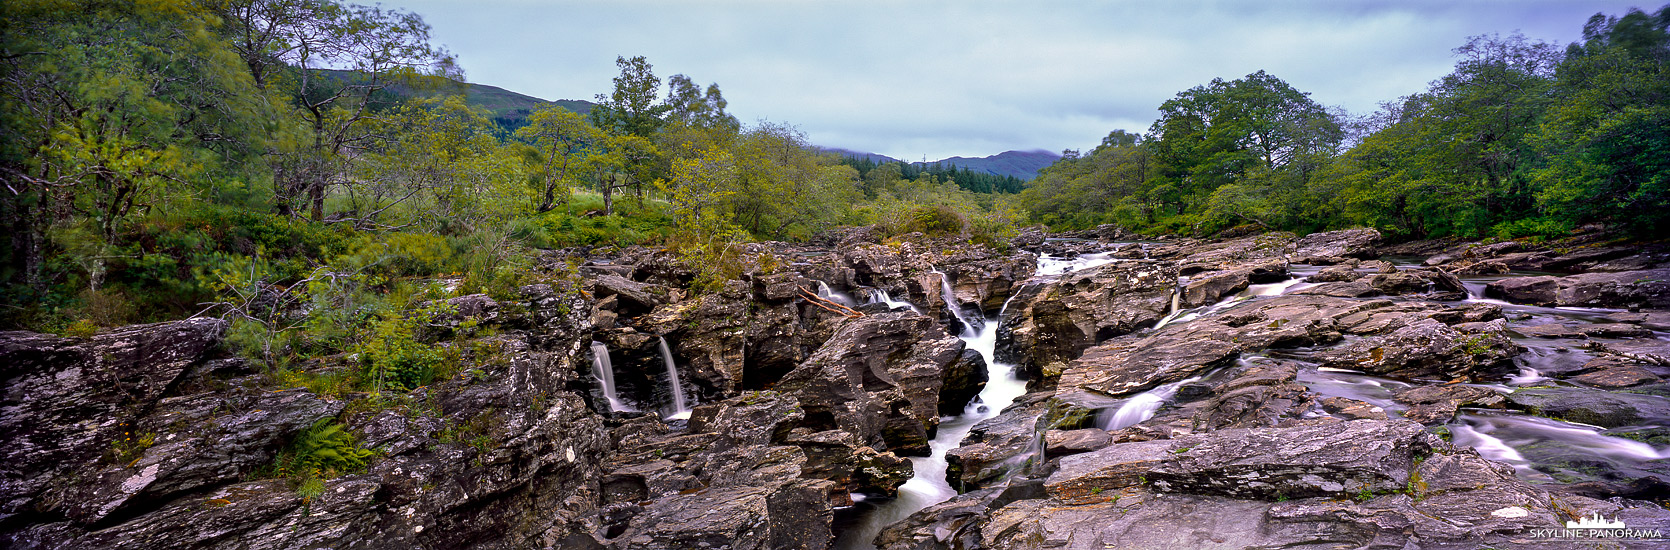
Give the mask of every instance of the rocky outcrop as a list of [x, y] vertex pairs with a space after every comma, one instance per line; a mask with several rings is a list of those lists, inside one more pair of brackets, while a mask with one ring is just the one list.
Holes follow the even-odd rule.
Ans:
[[1190, 278], [1182, 290], [1181, 307], [1190, 308], [1213, 304], [1231, 295], [1247, 289], [1250, 285], [1280, 282], [1288, 279], [1288, 266], [1285, 258], [1256, 262], [1225, 270], [1200, 273]]
[[[178, 474], [180, 460], [163, 460], [163, 451], [192, 446], [187, 440], [165, 436], [161, 442], [138, 443], [148, 433], [141, 423], [154, 412], [170, 390], [210, 358], [228, 324], [215, 318], [132, 326], [103, 332], [86, 339], [62, 338], [23, 332], [0, 332], [0, 374], [5, 378], [0, 420], [0, 482], [0, 526], [46, 518], [74, 516], [88, 523], [102, 520], [131, 497], [156, 484], [167, 495], [167, 487], [199, 485], [202, 475]], [[163, 444], [152, 463], [123, 477], [121, 469], [111, 470], [100, 465], [122, 466], [114, 461], [113, 448]], [[253, 434], [234, 444], [268, 446], [272, 441]], [[277, 449], [257, 449], [253, 459], [261, 462], [263, 450], [269, 457]], [[236, 465], [227, 465], [233, 478], [242, 473]], [[124, 462], [142, 459], [143, 455], [122, 456]], [[192, 454], [183, 448], [177, 454]]]
[[1491, 283], [1485, 288], [1487, 296], [1497, 297], [1510, 302], [1547, 306], [1628, 307], [1670, 308], [1670, 269], [1654, 269], [1650, 270], [1603, 273], [1587, 273], [1563, 277], [1544, 276], [1511, 278]]
[[1046, 370], [1059, 371], [1060, 366], [1096, 343], [1155, 324], [1170, 311], [1176, 290], [1176, 269], [1168, 264], [1139, 261], [1119, 261], [1091, 269], [1066, 274], [1056, 280], [1024, 288], [1010, 304], [998, 333], [997, 361], [1018, 365], [1030, 378], [1036, 379]]
[[946, 371], [960, 360], [965, 345], [945, 332], [931, 319], [909, 311], [871, 315], [845, 321], [822, 347], [775, 385], [776, 390], [798, 400], [806, 412], [805, 427], [818, 431], [837, 429], [855, 435], [861, 444], [894, 451], [901, 455], [926, 454], [928, 436], [937, 425], [940, 395]]
[[1294, 264], [1329, 265], [1343, 262], [1347, 258], [1366, 258], [1371, 259], [1378, 256], [1374, 246], [1379, 244], [1382, 236], [1379, 231], [1371, 228], [1363, 228], [1310, 234], [1293, 241], [1288, 257]]
[[1610, 428], [1641, 425], [1661, 425], [1670, 420], [1670, 399], [1660, 396], [1567, 387], [1563, 388], [1535, 388], [1518, 390], [1508, 395], [1507, 399], [1511, 406], [1539, 415], [1559, 418], [1575, 422]]
[[1366, 420], [1277, 428], [1221, 431], [1158, 441], [1121, 443], [1060, 459], [1061, 466], [1042, 483], [1042, 495], [1028, 482], [964, 495], [928, 509], [882, 533], [880, 548], [1052, 548], [1099, 549], [1111, 544], [1127, 547], [1305, 548], [1324, 540], [1350, 547], [1435, 548], [1515, 547], [1527, 531], [1596, 512], [1642, 518], [1643, 523], [1670, 517], [1656, 506], [1623, 505], [1579, 497], [1550, 494], [1517, 480], [1510, 468], [1484, 460], [1470, 450], [1456, 450], [1411, 422]]
[[771, 392], [758, 392], [699, 407], [692, 415], [689, 432], [673, 432], [652, 417], [615, 429], [622, 446], [606, 466], [603, 481], [603, 537], [611, 548], [630, 549], [691, 548], [702, 547], [823, 549], [830, 542], [831, 495], [846, 496], [846, 486], [831, 480], [805, 477], [808, 454], [798, 446], [784, 444], [791, 430], [804, 419], [804, 412], [793, 399]]
[[1498, 408], [1502, 408], [1506, 399], [1499, 393], [1490, 389], [1473, 386], [1452, 385], [1450, 386], [1417, 386], [1404, 389], [1395, 393], [1392, 399], [1409, 407], [1403, 411], [1403, 418], [1429, 425], [1448, 423], [1453, 420], [1458, 409], [1463, 406]]
[[[112, 439], [64, 434], [55, 441], [86, 447], [52, 456], [52, 465], [7, 459], [8, 468], [30, 465], [33, 475], [71, 476], [48, 484], [53, 505], [36, 499], [26, 513], [10, 515], [4, 544], [16, 548], [278, 548], [395, 545], [423, 547], [597, 546], [591, 534], [598, 496], [599, 463], [611, 443], [585, 398], [564, 389], [590, 368], [583, 350], [589, 314], [580, 296], [530, 286], [506, 323], [539, 328], [539, 338], [515, 329], [460, 350], [458, 358], [470, 370], [379, 404], [322, 396], [301, 388], [269, 388], [263, 378], [226, 361], [202, 361], [215, 346], [224, 322], [202, 319], [120, 329], [80, 342], [36, 337], [9, 340], [5, 350], [22, 368], [9, 376], [8, 386], [42, 399], [26, 406], [49, 406], [33, 418], [60, 418], [80, 429], [102, 425]], [[380, 451], [365, 470], [323, 480], [316, 493], [300, 494], [288, 479], [262, 479], [277, 453], [303, 430], [333, 418], [362, 445]], [[114, 441], [117, 433], [149, 436], [149, 446]], [[57, 381], [56, 400], [46, 398], [42, 375]], [[45, 431], [26, 434], [7, 431], [7, 441], [27, 442]], [[66, 369], [78, 369], [79, 377], [60, 376]], [[55, 407], [82, 399], [84, 407]]]
[[1523, 350], [1507, 336], [1505, 322], [1483, 323], [1462, 327], [1452, 326], [1431, 318], [1406, 318], [1397, 322], [1397, 326], [1324, 353], [1318, 357], [1328, 366], [1408, 378], [1469, 379], [1499, 375], [1511, 366], [1511, 358]]
[[1192, 276], [1199, 272], [1229, 270], [1251, 263], [1267, 260], [1284, 259], [1287, 248], [1294, 241], [1291, 233], [1268, 233], [1261, 235], [1224, 241], [1203, 242], [1195, 241], [1185, 241], [1150, 250], [1150, 258], [1177, 262], [1181, 276]]

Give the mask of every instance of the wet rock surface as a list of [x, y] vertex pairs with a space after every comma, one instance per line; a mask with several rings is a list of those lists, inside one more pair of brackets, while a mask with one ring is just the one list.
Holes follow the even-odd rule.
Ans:
[[1060, 365], [1096, 343], [1154, 325], [1171, 310], [1177, 287], [1177, 272], [1174, 265], [1139, 261], [1120, 261], [1099, 267], [1065, 274], [1057, 280], [1039, 283], [1021, 290], [1013, 299], [999, 329], [997, 360], [1018, 365], [1032, 378], [1046, 369], [1060, 370]]
[[[457, 351], [459, 374], [372, 405], [362, 397], [278, 386], [220, 346], [225, 323], [209, 318], [124, 328], [82, 339], [0, 332], [5, 414], [0, 420], [0, 546], [23, 548], [830, 548], [868, 502], [911, 498], [917, 468], [943, 458], [950, 491], [877, 535], [879, 548], [1557, 548], [1527, 534], [1596, 513], [1644, 527], [1670, 528], [1670, 513], [1654, 502], [1670, 498], [1670, 359], [1665, 256], [1659, 250], [1598, 241], [1558, 248], [1524, 243], [1386, 243], [1374, 229], [1141, 242], [1110, 225], [1064, 239], [1023, 231], [1008, 250], [910, 235], [841, 231], [821, 247], [758, 242], [740, 248], [743, 275], [697, 293], [689, 287], [696, 271], [665, 250], [631, 248], [579, 261], [582, 281], [568, 289], [536, 284], [516, 298], [449, 297], [449, 313], [425, 327], [424, 344]], [[364, 469], [326, 479], [320, 492], [299, 493], [290, 480], [263, 473], [300, 433], [322, 421], [336, 422], [377, 453]], [[971, 338], [994, 317], [996, 366], [1015, 365], [1030, 391], [1008, 403], [969, 403], [995, 379]], [[928, 443], [946, 425], [968, 433], [940, 455]], [[608, 353], [615, 394], [606, 396], [592, 353]], [[137, 450], [116, 443], [132, 432], [152, 438]], [[980, 422], [953, 417], [984, 406]], [[1619, 540], [1626, 549], [1661, 544]], [[1039, 253], [1054, 270], [1039, 276]]]

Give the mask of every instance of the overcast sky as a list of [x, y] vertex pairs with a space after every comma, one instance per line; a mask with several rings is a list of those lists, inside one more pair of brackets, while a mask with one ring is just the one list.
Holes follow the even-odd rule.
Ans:
[[1217, 77], [1232, 79], [1263, 69], [1326, 104], [1365, 114], [1380, 102], [1420, 91], [1452, 68], [1451, 50], [1477, 34], [1521, 32], [1530, 37], [1563, 44], [1579, 39], [1583, 22], [1596, 11], [1616, 15], [1633, 6], [1654, 10], [1654, 3], [1571, 0], [1496, 0], [996, 1], [627, 0], [601, 1], [492, 0], [386, 0], [383, 5], [415, 11], [433, 26], [433, 39], [457, 54], [469, 80], [547, 99], [588, 99], [611, 90], [616, 56], [645, 55], [661, 78], [683, 73], [702, 85], [718, 82], [734, 114], [747, 124], [762, 120], [793, 124], [818, 145], [879, 153], [910, 160], [989, 155], [1008, 150], [1092, 148], [1112, 129], [1147, 130], [1163, 100]]

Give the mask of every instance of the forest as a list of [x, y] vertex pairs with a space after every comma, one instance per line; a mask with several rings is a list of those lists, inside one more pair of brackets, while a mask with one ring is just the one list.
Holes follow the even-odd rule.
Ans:
[[[463, 292], [500, 292], [538, 276], [531, 260], [539, 249], [646, 244], [670, 248], [720, 282], [732, 247], [754, 240], [808, 241], [836, 227], [874, 225], [886, 236], [922, 231], [1003, 246], [1022, 224], [1074, 230], [1108, 223], [1149, 234], [1207, 235], [1242, 226], [1303, 232], [1368, 225], [1397, 238], [1556, 236], [1590, 223], [1648, 238], [1662, 236], [1670, 191], [1670, 7], [1594, 17], [1583, 24], [1583, 41], [1565, 47], [1520, 36], [1480, 36], [1456, 49], [1456, 68], [1424, 92], [1386, 102], [1378, 113], [1356, 116], [1326, 106], [1265, 71], [1186, 89], [1158, 107], [1160, 116], [1144, 134], [1117, 129], [1089, 152], [1071, 151], [1029, 183], [944, 167], [870, 163], [818, 152], [798, 128], [779, 123], [744, 124], [729, 113], [720, 87], [679, 74], [662, 79], [645, 57], [619, 57], [619, 74], [585, 116], [551, 105], [509, 129], [463, 100], [460, 61], [433, 41], [420, 14], [325, 0], [19, 0], [0, 6], [0, 133], [1, 221], [12, 241], [0, 258], [1, 327], [63, 332], [191, 316], [217, 307], [243, 310], [261, 293], [341, 284], [392, 311], [422, 291], [418, 282], [444, 276], [460, 279]], [[337, 327], [345, 335], [365, 330], [366, 316]]]
[[1084, 228], [1108, 222], [1153, 233], [1206, 234], [1237, 226], [1305, 232], [1356, 226], [1375, 227], [1399, 239], [1556, 237], [1584, 224], [1600, 224], [1646, 238], [1663, 237], [1670, 188], [1670, 5], [1650, 14], [1636, 9], [1617, 17], [1598, 13], [1583, 24], [1582, 41], [1564, 47], [1515, 34], [1478, 36], [1454, 50], [1457, 61], [1453, 72], [1431, 83], [1427, 91], [1383, 103], [1379, 111], [1357, 117], [1326, 106], [1263, 70], [1234, 80], [1219, 79], [1181, 92], [1159, 107], [1160, 116], [1144, 134], [1115, 130], [1090, 152], [1067, 151], [1064, 160], [1044, 170], [1021, 195], [1019, 205], [1034, 220], [1056, 227]]
[[644, 57], [618, 58], [619, 75], [586, 116], [550, 105], [511, 128], [462, 100], [464, 76], [454, 55], [430, 41], [429, 27], [418, 14], [326, 0], [199, 0], [89, 1], [25, 0], [0, 6], [0, 61], [4, 82], [0, 100], [0, 177], [6, 184], [0, 219], [11, 241], [0, 260], [1, 327], [59, 332], [190, 316], [268, 290], [341, 279], [372, 296], [413, 293], [411, 280], [445, 275], [461, 277], [466, 291], [510, 288], [532, 273], [530, 251], [575, 246], [661, 245], [720, 270], [728, 247], [756, 239], [804, 241], [838, 225], [877, 225], [891, 234], [919, 231], [962, 233], [995, 244], [1016, 224], [1003, 199], [959, 188], [955, 172], [909, 169], [860, 172], [835, 155], [819, 153], [794, 126], [765, 122], [746, 126], [729, 114], [718, 84], [703, 87], [681, 73], [662, 79]]

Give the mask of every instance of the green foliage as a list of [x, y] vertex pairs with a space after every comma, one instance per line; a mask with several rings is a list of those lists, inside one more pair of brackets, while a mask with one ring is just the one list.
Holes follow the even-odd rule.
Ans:
[[155, 432], [147, 432], [136, 434], [129, 432], [125, 432], [112, 442], [109, 456], [112, 462], [123, 465], [131, 464], [141, 458], [146, 450], [155, 444], [156, 436]]
[[1558, 237], [1581, 225], [1599, 222], [1642, 236], [1663, 236], [1670, 202], [1670, 47], [1669, 5], [1653, 16], [1635, 9], [1619, 18], [1597, 14], [1584, 27], [1584, 40], [1561, 53], [1551, 45], [1517, 36], [1478, 36], [1456, 49], [1456, 68], [1424, 92], [1383, 104], [1382, 111], [1353, 121], [1351, 149], [1339, 152], [1345, 129], [1340, 118], [1281, 81], [1260, 71], [1237, 81], [1218, 80], [1183, 92], [1161, 106], [1161, 117], [1143, 137], [1118, 130], [1086, 156], [1071, 151], [1029, 183], [1019, 200], [1034, 221], [1060, 228], [1084, 228], [1108, 222], [1150, 233], [1206, 234], [1241, 225], [1306, 232], [1355, 226], [1375, 226], [1394, 238], [1470, 237]]
[[352, 433], [343, 425], [329, 418], [323, 418], [299, 433], [291, 443], [279, 452], [272, 468], [273, 475], [292, 479], [302, 488], [308, 487], [310, 481], [328, 479], [363, 469], [376, 453], [360, 446]]
[[404, 391], [427, 385], [435, 378], [437, 367], [441, 366], [445, 356], [433, 346], [417, 341], [418, 328], [430, 319], [435, 310], [427, 310], [410, 316], [385, 313], [371, 323], [363, 340], [354, 346], [351, 351], [358, 355], [364, 378], [373, 382], [377, 390], [390, 389]]

